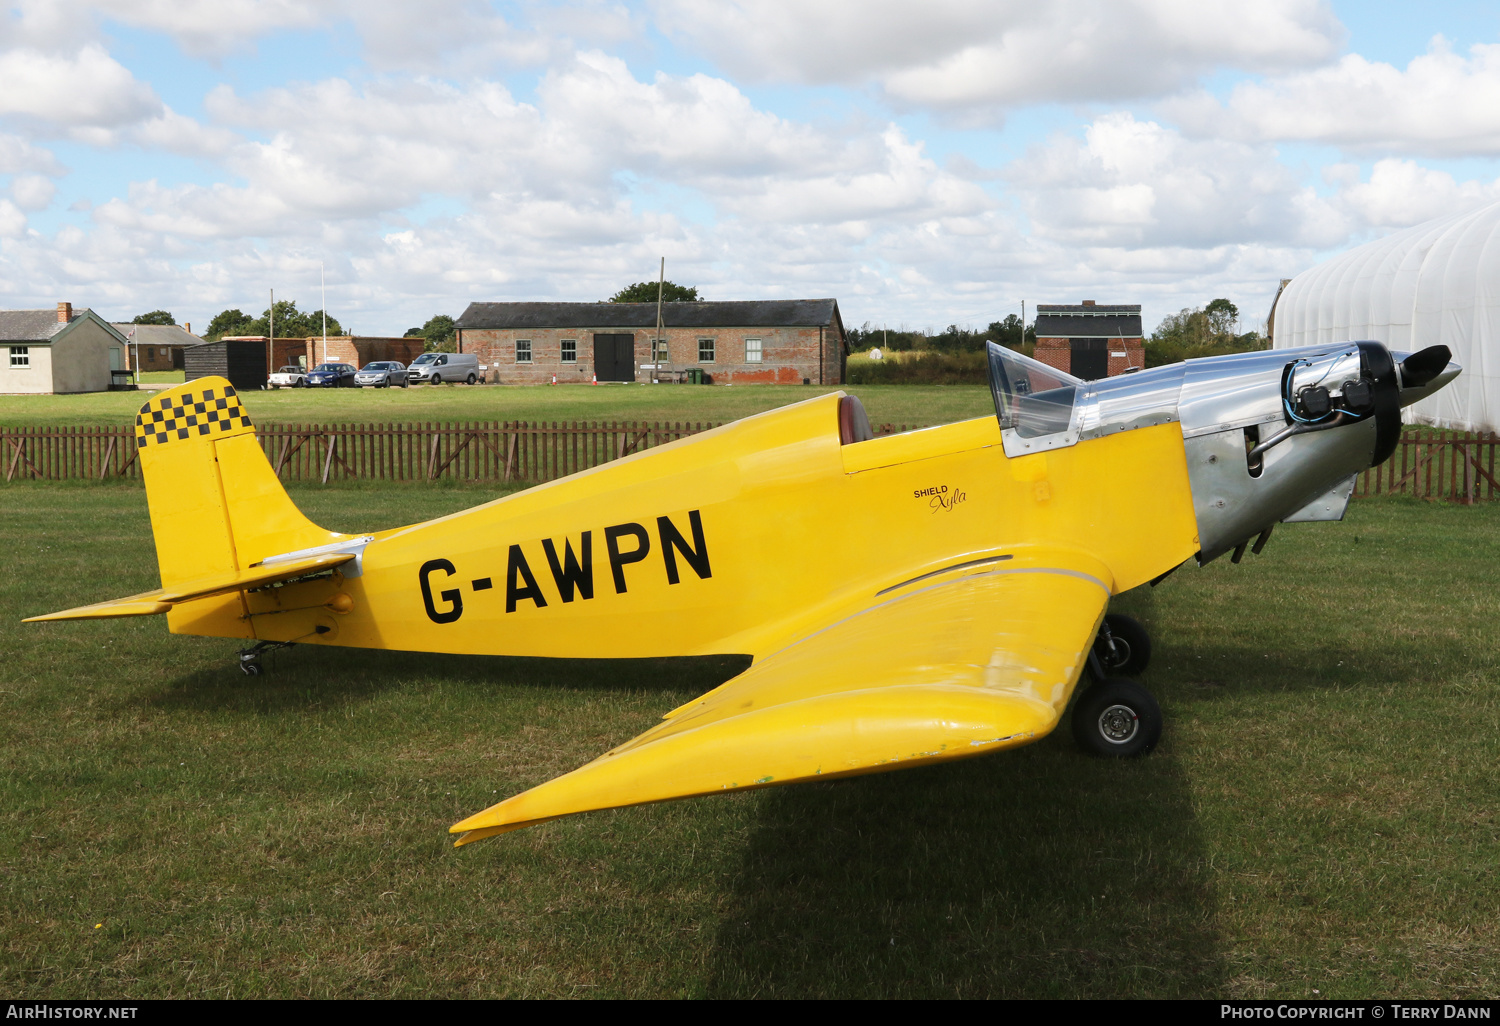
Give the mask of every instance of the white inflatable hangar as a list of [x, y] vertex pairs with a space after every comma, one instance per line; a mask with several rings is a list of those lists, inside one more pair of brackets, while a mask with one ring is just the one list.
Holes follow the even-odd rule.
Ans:
[[1350, 250], [1296, 276], [1281, 290], [1272, 312], [1273, 349], [1354, 340], [1378, 340], [1394, 350], [1414, 352], [1433, 345], [1446, 345], [1463, 371], [1454, 383], [1404, 410], [1406, 421], [1443, 428], [1476, 431], [1500, 431], [1500, 203], [1428, 222]]

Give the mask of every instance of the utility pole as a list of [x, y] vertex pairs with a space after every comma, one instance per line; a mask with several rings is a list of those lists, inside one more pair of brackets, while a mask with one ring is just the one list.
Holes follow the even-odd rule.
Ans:
[[274, 372], [275, 365], [274, 358], [274, 287], [270, 291], [270, 306], [268, 312], [268, 323], [267, 362], [268, 374]]
[[324, 274], [324, 264], [320, 261], [320, 286], [322, 297], [322, 337], [323, 359], [326, 363], [327, 331], [326, 302], [326, 282]]
[[663, 302], [664, 278], [664, 255], [660, 263], [657, 315], [656, 337], [652, 345], [652, 383], [659, 383], [659, 367], [660, 351], [664, 326], [662, 306]]

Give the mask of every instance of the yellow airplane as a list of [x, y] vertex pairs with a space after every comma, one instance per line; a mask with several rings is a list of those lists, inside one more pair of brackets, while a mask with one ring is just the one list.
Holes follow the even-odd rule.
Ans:
[[1162, 715], [1148, 691], [1117, 673], [1140, 673], [1149, 658], [1149, 639], [1137, 623], [1105, 614], [1111, 597], [1162, 577], [1184, 562], [1260, 550], [1277, 522], [1341, 519], [1357, 473], [1389, 457], [1400, 431], [1400, 408], [1440, 388], [1460, 372], [1443, 346], [1408, 355], [1364, 342], [1216, 357], [1088, 383], [993, 344], [988, 349], [996, 416], [877, 439], [858, 400], [837, 392], [737, 422], [430, 522], [355, 537], [318, 528], [298, 511], [268, 463], [235, 390], [222, 378], [202, 378], [157, 394], [142, 407], [135, 426], [162, 582], [159, 590], [31, 619], [80, 619], [165, 613], [172, 633], [248, 639], [241, 668], [255, 674], [264, 649], [293, 643], [468, 654], [611, 658], [750, 654], [747, 671], [666, 715], [659, 725], [581, 767], [454, 824], [458, 845], [577, 812], [906, 767], [1009, 749], [1044, 737], [1055, 728], [1087, 667], [1095, 679], [1074, 704], [1074, 735], [1086, 752], [1137, 755], [1157, 743]]

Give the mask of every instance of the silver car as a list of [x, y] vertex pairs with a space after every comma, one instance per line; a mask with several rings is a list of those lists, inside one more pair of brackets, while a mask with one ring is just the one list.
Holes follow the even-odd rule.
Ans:
[[404, 388], [408, 386], [407, 371], [402, 363], [394, 361], [376, 361], [368, 364], [356, 373], [355, 382], [358, 387], [389, 387], [394, 384]]

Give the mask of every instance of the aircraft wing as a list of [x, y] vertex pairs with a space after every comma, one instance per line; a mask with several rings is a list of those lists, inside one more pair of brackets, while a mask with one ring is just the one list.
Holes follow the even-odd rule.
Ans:
[[159, 614], [168, 611], [174, 604], [293, 579], [336, 567], [357, 558], [349, 552], [302, 557], [204, 577], [183, 583], [170, 589], [163, 589], [28, 618], [24, 622], [105, 618]]
[[746, 788], [852, 775], [975, 755], [1028, 743], [1053, 730], [1087, 659], [1111, 592], [1105, 581], [1083, 571], [1053, 567], [1002, 567], [930, 584], [916, 583], [769, 656], [727, 683], [668, 714], [663, 723], [580, 768], [515, 796], [452, 826], [459, 845], [573, 813]]

